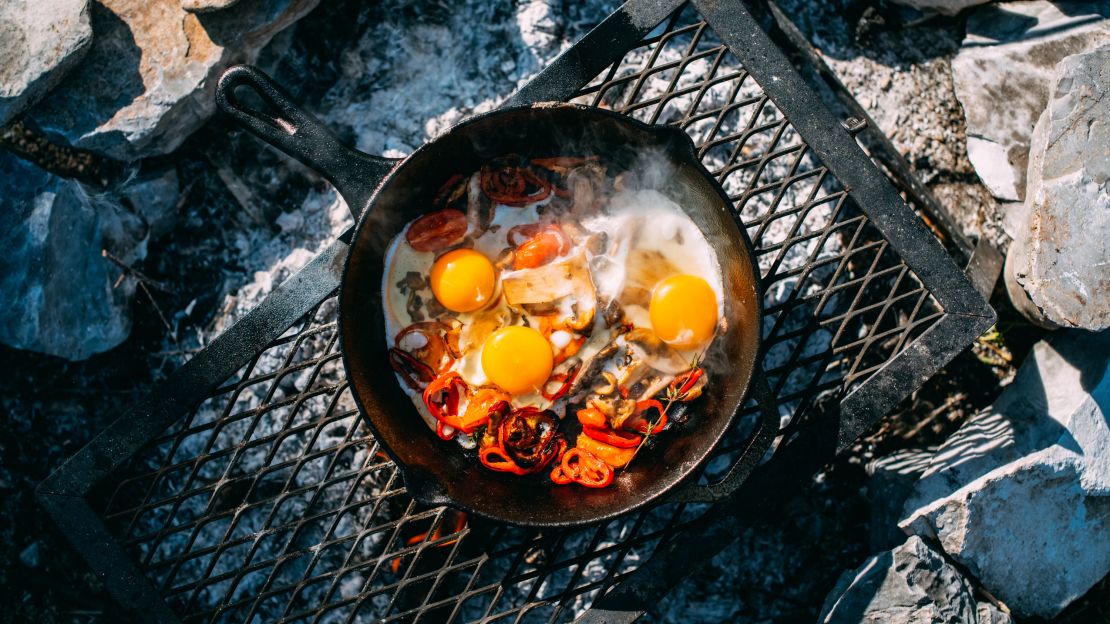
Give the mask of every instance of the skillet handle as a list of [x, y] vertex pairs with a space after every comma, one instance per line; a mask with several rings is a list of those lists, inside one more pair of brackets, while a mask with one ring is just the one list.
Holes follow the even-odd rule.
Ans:
[[[343, 145], [335, 135], [314, 116], [297, 106], [285, 92], [265, 73], [250, 65], [236, 65], [226, 70], [219, 79], [216, 91], [216, 100], [218, 107], [254, 135], [322, 174], [344, 198], [356, 219], [365, 208], [381, 183], [399, 161], [369, 155]], [[248, 88], [263, 101], [267, 110], [261, 111], [245, 104], [236, 92], [240, 88]]]
[[761, 418], [751, 439], [741, 456], [722, 479], [714, 483], [704, 485], [688, 482], [666, 497], [666, 502], [717, 502], [729, 497], [739, 489], [763, 459], [779, 431], [779, 415], [773, 407], [770, 389], [764, 376], [761, 371], [757, 371], [751, 382], [753, 397], [760, 407]]

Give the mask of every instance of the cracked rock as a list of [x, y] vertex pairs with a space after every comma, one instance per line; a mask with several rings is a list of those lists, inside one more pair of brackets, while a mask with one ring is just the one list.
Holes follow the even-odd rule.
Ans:
[[1058, 78], [1050, 102], [1038, 122], [1032, 139], [1028, 191], [1019, 227], [1005, 267], [1007, 288], [1016, 307], [1032, 320], [1043, 325], [1099, 330], [1110, 328], [1110, 148], [1110, 43], [1092, 51], [1065, 58], [1056, 69]]
[[102, 193], [78, 182], [56, 176], [0, 150], [0, 216], [7, 225], [0, 234], [0, 296], [9, 304], [0, 309], [0, 341], [13, 347], [41, 352], [71, 360], [81, 360], [119, 345], [128, 336], [131, 326], [129, 306], [136, 285], [131, 278], [118, 282], [121, 271], [104, 252], [129, 265], [144, 258], [151, 232], [168, 228], [176, 204], [177, 180], [175, 171], [136, 177], [117, 189]]
[[1056, 80], [1055, 66], [1066, 56], [1091, 50], [1110, 41], [1110, 1], [1084, 2], [1050, 2], [1039, 0], [998, 3], [976, 9], [967, 20], [967, 35], [952, 65], [955, 90], [966, 115], [969, 157], [980, 178], [993, 195], [1002, 200], [1019, 201], [1024, 198], [1030, 141], [1034, 126], [1045, 107]]
[[93, 36], [89, 17], [88, 0], [10, 0], [0, 3], [0, 127], [42, 97], [62, 79], [64, 75], [79, 63], [89, 49]]
[[844, 573], [826, 599], [819, 622], [857, 622], [871, 624], [894, 622], [909, 624], [943, 623], [950, 624], [978, 624], [977, 606], [972, 594], [972, 587], [959, 571], [917, 536], [911, 536], [906, 542], [892, 550], [871, 557], [859, 568]]
[[129, 161], [173, 151], [215, 112], [214, 91], [219, 74], [233, 63], [252, 62], [272, 37], [315, 7], [319, 0], [243, 0], [231, 8], [198, 15], [184, 10], [180, 0], [100, 0], [92, 5], [92, 27], [97, 35], [86, 58], [50, 96], [28, 112], [28, 118], [52, 138], [120, 160]]
[[909, 532], [936, 540], [945, 552], [969, 571], [989, 591], [1019, 616], [1052, 618], [1110, 572], [1110, 483], [1110, 375], [1110, 332], [1096, 334], [1075, 330], [1064, 330], [1036, 345], [1014, 381], [993, 405], [971, 418], [939, 448], [906, 504], [901, 527]]

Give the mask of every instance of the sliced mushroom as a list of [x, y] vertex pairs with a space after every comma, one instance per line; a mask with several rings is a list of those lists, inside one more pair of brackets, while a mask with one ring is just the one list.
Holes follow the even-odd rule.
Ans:
[[580, 253], [563, 260], [532, 269], [524, 269], [507, 273], [502, 277], [502, 287], [507, 302], [511, 306], [542, 314], [559, 314], [562, 326], [557, 328], [571, 331], [583, 332], [592, 326], [597, 308], [597, 297], [585, 256]]
[[684, 357], [658, 338], [650, 329], [638, 327], [625, 334], [625, 339], [629, 345], [634, 357], [640, 359], [650, 367], [670, 376], [676, 375], [690, 368], [690, 363]]
[[605, 197], [606, 168], [598, 163], [588, 163], [582, 166], [571, 169], [566, 176], [566, 186], [571, 190], [572, 204], [572, 210], [584, 215], [593, 212], [597, 207], [597, 202]]
[[487, 230], [492, 222], [495, 208], [490, 200], [482, 191], [480, 180], [480, 171], [472, 174], [466, 184], [467, 194], [467, 220], [470, 233], [476, 235]]

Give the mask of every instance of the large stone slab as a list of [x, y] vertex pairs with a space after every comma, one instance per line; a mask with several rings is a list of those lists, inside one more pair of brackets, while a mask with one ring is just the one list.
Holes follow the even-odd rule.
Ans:
[[892, 622], [903, 624], [978, 624], [977, 607], [970, 584], [958, 570], [917, 536], [912, 536], [900, 546], [872, 557], [855, 570], [845, 572], [827, 597], [818, 621], [822, 623], [851, 623], [884, 624]]
[[1110, 374], [1110, 334], [1065, 330], [1037, 345], [1011, 385], [992, 406], [971, 418], [939, 448], [905, 506], [902, 529], [937, 541], [946, 553], [964, 566], [983, 586], [1020, 616], [1052, 617], [1110, 572], [1110, 443]]
[[153, 175], [141, 175], [110, 192], [99, 192], [75, 181], [59, 178], [0, 149], [0, 218], [6, 224], [0, 233], [0, 297], [6, 304], [0, 308], [0, 341], [17, 348], [41, 352], [71, 360], [80, 360], [113, 347], [125, 340], [131, 328], [129, 305], [136, 285], [132, 278], [116, 282], [122, 270], [104, 255], [105, 250], [127, 265], [146, 257], [146, 245], [153, 231], [164, 231], [175, 207], [178, 189], [176, 174], [172, 169]]
[[1013, 302], [1028, 317], [1042, 324], [1098, 330], [1110, 327], [1110, 150], [1110, 43], [1093, 51], [1065, 58], [1057, 68], [1058, 79], [1050, 103], [1038, 122], [1032, 139], [1028, 192], [1019, 226], [1006, 263], [1006, 283]]
[[114, 158], [128, 161], [172, 151], [215, 111], [214, 90], [219, 73], [232, 64], [252, 61], [273, 36], [315, 7], [319, 0], [242, 0], [233, 7], [210, 13], [196, 14], [183, 10], [180, 0], [98, 0], [92, 4], [92, 25], [97, 37], [85, 61], [45, 100], [28, 113], [28, 117], [52, 138]]
[[1030, 139], [1036, 122], [1044, 109], [1055, 81], [1055, 66], [1066, 56], [1091, 50], [1110, 40], [1110, 0], [1086, 2], [1050, 2], [1039, 0], [996, 3], [976, 9], [968, 18], [966, 38], [952, 64], [955, 91], [966, 115], [968, 155], [979, 176], [993, 195], [1003, 200], [1016, 201], [1024, 199]]
[[78, 64], [90, 47], [92, 36], [87, 0], [7, 0], [0, 3], [0, 125], [6, 124], [10, 119], [35, 102], [56, 85], [68, 71]]

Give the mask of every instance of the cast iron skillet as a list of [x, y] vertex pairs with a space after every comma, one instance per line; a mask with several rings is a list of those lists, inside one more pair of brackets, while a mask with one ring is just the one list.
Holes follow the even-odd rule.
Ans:
[[[416, 500], [431, 505], [446, 504], [499, 521], [532, 526], [575, 526], [611, 518], [642, 506], [675, 488], [705, 459], [728, 428], [745, 397], [759, 352], [761, 304], [752, 244], [730, 214], [728, 197], [699, 162], [692, 141], [681, 129], [647, 125], [611, 111], [565, 104], [548, 104], [495, 110], [466, 120], [398, 162], [369, 156], [344, 146], [319, 121], [296, 106], [266, 75], [249, 66], [236, 66], [223, 73], [216, 94], [218, 106], [255, 135], [316, 170], [334, 184], [358, 218], [344, 268], [339, 297], [339, 329], [346, 372], [356, 400], [371, 429], [402, 472], [408, 491]], [[707, 389], [687, 423], [671, 429], [640, 453], [631, 468], [620, 473], [613, 487], [595, 490], [574, 485], [554, 487], [544, 472], [528, 478], [491, 472], [456, 444], [443, 442], [426, 426], [397, 381], [388, 362], [382, 305], [383, 254], [392, 238], [409, 222], [430, 208], [434, 192], [454, 173], [470, 174], [492, 158], [510, 153], [527, 157], [595, 154], [614, 167], [629, 167], [644, 153], [654, 154], [667, 167], [669, 183], [658, 190], [678, 200], [712, 243], [722, 267], [729, 329], [714, 342], [725, 365], [711, 375]], [[269, 113], [242, 101], [247, 88]]]

